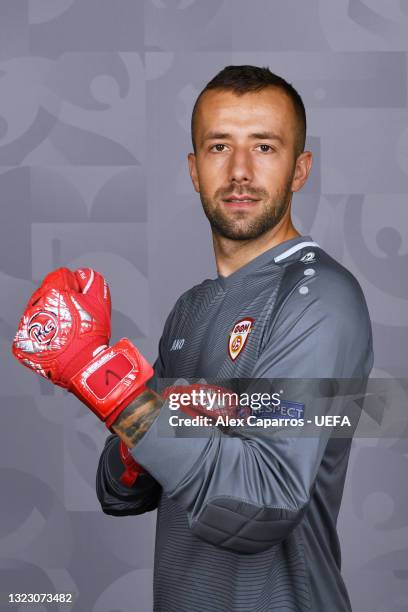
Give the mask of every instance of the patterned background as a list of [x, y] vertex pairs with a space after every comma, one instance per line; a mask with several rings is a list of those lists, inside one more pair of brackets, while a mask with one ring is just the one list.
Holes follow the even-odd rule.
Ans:
[[[108, 278], [114, 298], [114, 341], [125, 334], [133, 339], [149, 359], [154, 359], [164, 319], [180, 293], [215, 272], [209, 229], [187, 173], [186, 154], [190, 150], [189, 123], [193, 100], [207, 81], [226, 64], [250, 63], [267, 66], [293, 83], [304, 98], [309, 118], [308, 146], [315, 155], [313, 174], [304, 190], [295, 196], [295, 222], [358, 277], [365, 292], [373, 322], [375, 341], [375, 377], [407, 377], [408, 314], [407, 245], [408, 137], [407, 84], [408, 0], [117, 0], [4, 0], [0, 5], [0, 323], [2, 428], [0, 434], [0, 591], [76, 591], [75, 612], [150, 612], [155, 513], [139, 517], [111, 518], [101, 513], [95, 492], [95, 472], [107, 430], [73, 398], [22, 369], [10, 356], [10, 343], [23, 305], [40, 279], [55, 266], [92, 265]], [[343, 570], [355, 612], [400, 612], [408, 610], [408, 441], [357, 439], [354, 444], [339, 525], [343, 554]], [[36, 612], [50, 609], [38, 604]]]

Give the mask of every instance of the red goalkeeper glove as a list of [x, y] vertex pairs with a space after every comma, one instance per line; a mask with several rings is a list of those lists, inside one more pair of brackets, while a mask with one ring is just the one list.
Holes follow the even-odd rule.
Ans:
[[128, 339], [123, 338], [109, 349], [111, 305], [109, 288], [104, 278], [97, 272], [88, 268], [80, 269], [73, 272], [66, 268], [60, 268], [47, 275], [40, 287], [31, 297], [20, 321], [12, 350], [17, 359], [32, 370], [73, 393], [83, 402], [110, 428], [122, 411], [145, 389], [145, 383], [153, 376], [153, 369]]

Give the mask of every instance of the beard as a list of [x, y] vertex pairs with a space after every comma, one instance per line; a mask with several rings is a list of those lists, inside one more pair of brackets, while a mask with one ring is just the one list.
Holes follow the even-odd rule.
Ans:
[[[232, 240], [251, 240], [259, 237], [278, 225], [284, 216], [290, 204], [292, 192], [291, 188], [292, 176], [280, 191], [272, 195], [265, 190], [246, 187], [240, 189], [232, 187], [217, 190], [212, 198], [200, 191], [200, 197], [205, 215], [209, 221], [213, 232], [225, 238]], [[261, 208], [255, 217], [252, 211], [227, 211], [217, 204], [218, 201], [230, 197], [232, 193], [239, 195], [244, 193], [260, 201], [253, 205]]]

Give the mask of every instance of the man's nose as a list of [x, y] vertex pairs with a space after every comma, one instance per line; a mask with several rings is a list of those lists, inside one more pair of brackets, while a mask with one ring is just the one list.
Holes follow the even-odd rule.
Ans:
[[229, 181], [241, 182], [248, 181], [252, 180], [253, 176], [252, 160], [249, 153], [250, 152], [235, 150], [230, 157], [229, 174]]

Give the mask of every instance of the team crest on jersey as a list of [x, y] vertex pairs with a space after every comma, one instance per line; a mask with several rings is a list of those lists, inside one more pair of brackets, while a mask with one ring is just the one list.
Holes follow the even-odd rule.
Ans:
[[50, 312], [41, 311], [34, 314], [31, 318], [28, 325], [28, 335], [31, 340], [39, 344], [49, 344], [53, 339], [57, 333], [58, 329], [58, 325], [56, 317]]
[[253, 328], [254, 323], [254, 319], [247, 317], [236, 322], [229, 336], [228, 351], [230, 357], [234, 362], [244, 348], [247, 342], [249, 335]]

